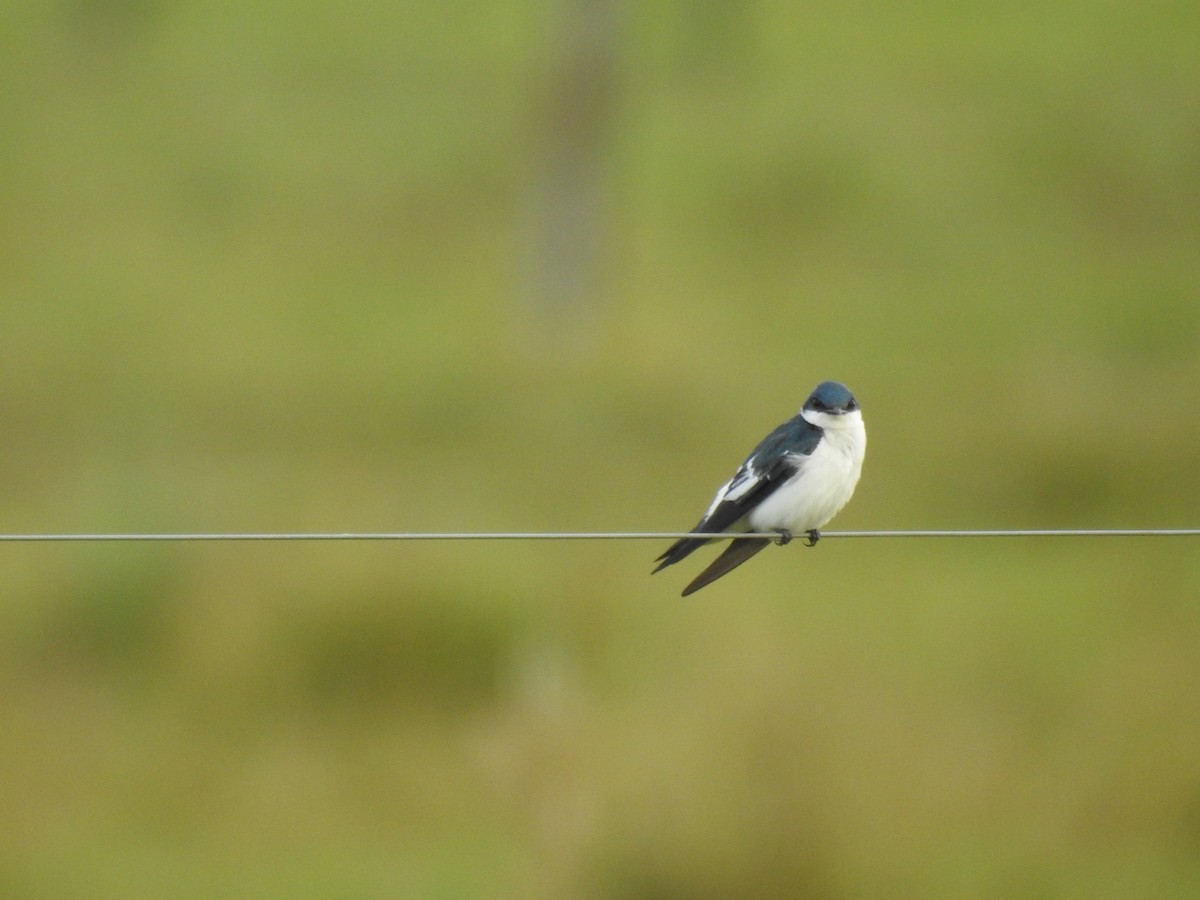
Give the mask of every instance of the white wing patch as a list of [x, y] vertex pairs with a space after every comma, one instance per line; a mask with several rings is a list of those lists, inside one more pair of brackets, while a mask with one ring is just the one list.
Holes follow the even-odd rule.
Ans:
[[743, 466], [731, 481], [726, 484], [723, 500], [736, 501], [759, 485], [762, 480], [762, 475], [752, 466]]
[[731, 479], [719, 488], [703, 518], [707, 520], [721, 503], [725, 501], [735, 501], [754, 489], [761, 483], [762, 475], [752, 465], [744, 464]]

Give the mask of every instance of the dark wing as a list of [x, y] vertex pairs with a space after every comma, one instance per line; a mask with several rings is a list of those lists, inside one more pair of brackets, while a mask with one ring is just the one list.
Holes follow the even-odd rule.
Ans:
[[[819, 442], [822, 431], [798, 415], [771, 432], [744, 461], [731, 480], [721, 487], [705, 515], [691, 531], [695, 534], [720, 534], [735, 525], [760, 503], [792, 477], [798, 469], [795, 456], [811, 454]], [[712, 539], [705, 537], [679, 539], [656, 560], [658, 564], [654, 572], [679, 561]], [[725, 553], [729, 553], [739, 544], [756, 545], [753, 540], [738, 540]], [[750, 558], [748, 553], [733, 565]], [[712, 578], [735, 567], [731, 565]], [[763, 548], [758, 545], [754, 552]]]
[[[691, 532], [695, 534], [720, 534], [739, 522], [753, 508], [787, 480], [791, 473], [781, 466], [777, 475], [757, 472], [744, 464], [732, 480], [722, 487], [709, 510]], [[711, 538], [680, 538], [657, 559], [658, 565], [652, 572], [656, 572], [683, 559], [700, 547], [710, 542]], [[739, 541], [735, 543], [753, 543], [746, 541]]]

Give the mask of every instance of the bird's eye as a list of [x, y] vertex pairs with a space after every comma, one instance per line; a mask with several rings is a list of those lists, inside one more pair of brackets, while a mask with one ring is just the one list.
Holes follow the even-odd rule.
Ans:
[[858, 409], [858, 404], [856, 400], [852, 399], [846, 405], [847, 411], [853, 411]]

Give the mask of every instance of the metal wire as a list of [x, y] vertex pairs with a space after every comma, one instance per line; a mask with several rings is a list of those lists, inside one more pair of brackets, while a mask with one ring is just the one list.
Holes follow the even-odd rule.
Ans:
[[[244, 533], [60, 533], [0, 534], [0, 542], [198, 542], [243, 541], [375, 541], [574, 540], [672, 540], [699, 536], [692, 532], [402, 532], [356, 533], [350, 532], [302, 533], [248, 532]], [[916, 538], [1089, 537], [1200, 537], [1200, 528], [1129, 528], [1117, 529], [880, 530], [844, 531], [821, 531], [820, 539], [859, 538]], [[778, 533], [747, 533], [714, 534], [713, 539], [779, 539]], [[799, 541], [805, 539], [803, 534], [796, 536]]]

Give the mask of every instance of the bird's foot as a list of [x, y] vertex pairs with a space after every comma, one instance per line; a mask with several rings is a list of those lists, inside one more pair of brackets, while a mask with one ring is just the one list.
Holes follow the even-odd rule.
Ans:
[[821, 535], [818, 529], [811, 529], [806, 532], [807, 540], [804, 546], [812, 547], [816, 545], [820, 539]]
[[775, 542], [779, 546], [785, 546], [794, 538], [791, 532], [785, 529], [776, 529], [778, 536]]

